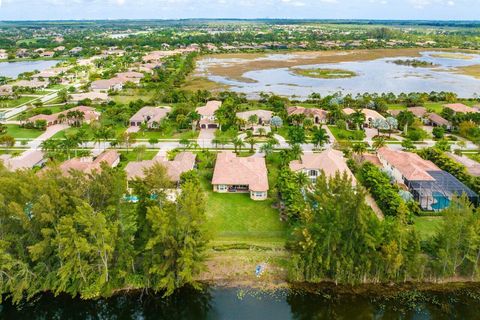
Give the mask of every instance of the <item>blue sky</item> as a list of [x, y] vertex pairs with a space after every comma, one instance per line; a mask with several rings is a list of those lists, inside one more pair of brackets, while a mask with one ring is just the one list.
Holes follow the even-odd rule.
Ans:
[[0, 0], [0, 20], [37, 20], [80, 19], [167, 19], [190, 18], [319, 18], [346, 19], [351, 18], [376, 19], [480, 20], [480, 0]]

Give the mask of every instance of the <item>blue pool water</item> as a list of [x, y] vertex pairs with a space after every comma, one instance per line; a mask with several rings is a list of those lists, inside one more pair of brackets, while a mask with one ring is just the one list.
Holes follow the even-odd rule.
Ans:
[[442, 210], [446, 208], [450, 205], [450, 200], [442, 194], [438, 192], [433, 193], [434, 202], [431, 206], [433, 210]]

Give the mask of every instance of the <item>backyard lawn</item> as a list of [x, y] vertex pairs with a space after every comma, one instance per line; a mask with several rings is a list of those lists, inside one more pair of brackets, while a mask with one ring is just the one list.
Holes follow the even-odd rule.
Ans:
[[21, 126], [17, 125], [12, 125], [10, 124], [5, 126], [7, 126], [7, 134], [12, 136], [15, 138], [19, 138], [32, 139], [36, 138], [45, 132], [40, 130], [34, 129], [30, 129], [22, 128]]
[[415, 217], [414, 220], [414, 225], [415, 229], [418, 233], [422, 241], [423, 240], [427, 240], [434, 236], [435, 235], [443, 220], [443, 217], [431, 217], [428, 216], [424, 217]]
[[251, 200], [248, 194], [227, 194], [213, 193], [211, 185], [204, 175], [202, 183], [207, 197], [207, 207], [208, 229], [212, 232], [212, 237], [216, 240], [231, 240], [237, 242], [264, 241], [283, 242], [286, 235], [286, 224], [280, 221], [278, 210], [272, 207], [273, 200], [269, 199], [265, 201], [255, 201]]

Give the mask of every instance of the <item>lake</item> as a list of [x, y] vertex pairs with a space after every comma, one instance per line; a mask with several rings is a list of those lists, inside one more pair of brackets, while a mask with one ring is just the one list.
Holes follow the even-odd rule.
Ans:
[[[357, 76], [349, 78], [327, 79], [308, 77], [294, 73], [290, 67], [247, 70], [241, 75], [244, 80], [210, 72], [210, 67], [231, 65], [244, 63], [247, 59], [212, 58], [208, 57], [200, 59], [197, 64], [197, 74], [205, 77], [220, 84], [229, 85], [231, 90], [246, 94], [251, 98], [256, 98], [262, 92], [269, 92], [285, 96], [296, 97], [304, 99], [314, 92], [325, 95], [337, 92], [349, 93], [354, 95], [367, 92], [372, 93], [385, 93], [392, 92], [396, 94], [414, 92], [449, 91], [456, 92], [460, 97], [470, 98], [480, 93], [480, 80], [469, 75], [459, 74], [456, 68], [469, 66], [480, 65], [480, 54], [462, 54], [466, 59], [455, 57], [455, 54], [441, 56], [443, 52], [426, 51], [420, 53], [420, 57], [406, 56], [401, 56], [362, 61], [348, 61], [335, 63], [315, 64], [302, 64], [301, 59], [295, 68], [316, 69], [338, 69], [355, 72]], [[396, 64], [392, 62], [398, 59], [414, 59], [433, 63], [436, 67], [416, 67]], [[295, 54], [271, 54], [255, 60], [259, 61], [271, 60], [270, 61], [291, 59]]]
[[348, 320], [363, 319], [413, 319], [417, 320], [444, 319], [480, 319], [478, 287], [474, 292], [461, 290], [451, 293], [442, 293], [436, 292], [422, 293], [414, 291], [407, 294], [399, 294], [394, 298], [381, 298], [367, 294], [356, 295], [348, 294], [338, 294], [333, 290], [324, 290], [316, 294], [285, 290], [269, 293], [259, 291], [230, 288], [208, 288], [201, 292], [190, 289], [183, 289], [165, 300], [160, 295], [134, 294], [119, 295], [112, 298], [95, 301], [84, 301], [63, 295], [55, 298], [50, 295], [44, 295], [31, 302], [22, 304], [18, 309], [5, 302], [0, 307], [0, 319], [170, 319], [227, 319], [231, 320], [242, 319], [254, 320], [313, 319], [343, 319]]
[[30, 72], [35, 70], [42, 71], [54, 66], [61, 61], [58, 60], [40, 60], [36, 61], [27, 61], [5, 62], [0, 62], [0, 76], [4, 76], [12, 78], [17, 78], [19, 74], [26, 72]]

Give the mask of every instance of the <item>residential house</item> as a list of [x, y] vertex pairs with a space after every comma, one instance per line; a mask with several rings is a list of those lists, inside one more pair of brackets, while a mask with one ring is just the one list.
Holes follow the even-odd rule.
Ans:
[[13, 95], [14, 94], [13, 87], [12, 85], [0, 85], [0, 97], [9, 97]]
[[450, 122], [439, 115], [435, 113], [430, 113], [424, 121], [425, 124], [430, 126], [437, 127], [443, 126], [444, 127], [448, 130], [451, 130], [452, 126], [452, 125]]
[[32, 76], [32, 79], [40, 81], [44, 79], [48, 79], [58, 77], [63, 73], [69, 70], [69, 68], [67, 67], [61, 67], [57, 68], [53, 68], [47, 69], [36, 74]]
[[129, 123], [131, 127], [139, 127], [145, 123], [149, 129], [158, 127], [162, 119], [164, 119], [171, 110], [171, 107], [143, 107], [136, 113], [130, 118]]
[[356, 186], [356, 179], [348, 167], [342, 152], [334, 149], [329, 149], [318, 153], [307, 153], [303, 154], [300, 160], [291, 161], [289, 167], [294, 172], [302, 172], [306, 174], [314, 184], [323, 171], [327, 178], [332, 178], [339, 172], [341, 175], [346, 174], [352, 181], [352, 185]]
[[245, 121], [245, 122], [249, 122], [250, 117], [255, 116], [258, 118], [257, 123], [254, 124], [257, 125], [269, 125], [274, 112], [266, 110], [262, 110], [258, 109], [260, 110], [253, 110], [241, 112], [236, 113], [237, 118], [239, 118]]
[[77, 55], [84, 50], [83, 49], [82, 47], [75, 47], [70, 50], [69, 51], [70, 54], [73, 55]]
[[66, 48], [63, 46], [60, 46], [56, 47], [52, 50], [55, 52], [60, 52], [65, 50]]
[[92, 91], [99, 92], [104, 92], [122, 90], [123, 86], [126, 81], [123, 79], [119, 78], [115, 78], [98, 80], [92, 82], [90, 87]]
[[465, 156], [459, 155], [457, 155], [453, 153], [447, 152], [446, 154], [452, 159], [457, 162], [465, 166], [468, 173], [473, 176], [478, 177], [480, 177], [480, 163], [469, 158]]
[[38, 80], [20, 80], [12, 84], [15, 86], [21, 88], [39, 89], [46, 88], [49, 84], [49, 82], [47, 81], [41, 81], [37, 79]]
[[52, 58], [54, 56], [55, 52], [53, 51], [45, 51], [41, 53], [40, 52], [40, 57], [48, 58]]
[[225, 193], [249, 193], [252, 200], [266, 200], [269, 187], [266, 163], [264, 158], [254, 156], [250, 157], [237, 157], [232, 151], [226, 151], [218, 154], [214, 170], [212, 182], [214, 192]]
[[206, 105], [202, 107], [197, 107], [196, 111], [200, 116], [200, 120], [199, 124], [202, 129], [218, 128], [219, 126], [217, 122], [217, 119], [215, 115], [215, 112], [221, 107], [222, 103], [221, 101], [208, 101]]
[[413, 113], [415, 117], [422, 119], [424, 119], [427, 114], [427, 109], [424, 107], [416, 106], [418, 107], [411, 107], [403, 110], [399, 109], [392, 110], [388, 110], [388, 113], [393, 116], [396, 117], [403, 111], [409, 111]]
[[287, 107], [287, 112], [288, 116], [303, 114], [307, 118], [312, 118], [315, 124], [319, 124], [326, 123], [327, 119], [328, 112], [322, 109], [316, 108], [306, 108], [298, 106]]
[[[77, 111], [83, 113], [83, 117], [82, 122], [89, 123], [93, 121], [97, 121], [100, 117], [100, 113], [91, 107], [85, 106], [79, 106], [61, 112], [49, 115], [40, 114], [29, 118], [25, 121], [28, 123], [34, 123], [40, 120], [45, 120], [48, 126], [54, 125], [62, 122], [60, 115], [68, 118], [68, 114], [74, 111]], [[79, 120], [73, 119], [64, 119], [68, 122], [74, 122]]]
[[8, 59], [8, 54], [6, 50], [2, 49], [0, 49], [0, 60], [4, 60]]
[[[373, 123], [374, 120], [379, 119], [385, 120], [385, 118], [380, 114], [376, 111], [371, 109], [365, 108], [360, 111], [365, 115], [364, 127], [371, 127]], [[351, 108], [344, 108], [343, 110], [344, 114], [348, 115], [348, 116], [353, 114], [354, 112], [355, 114], [355, 110]]]
[[478, 110], [474, 108], [467, 106], [461, 103], [456, 103], [452, 104], [446, 104], [442, 106], [445, 108], [450, 109], [455, 113], [474, 113], [478, 112]]
[[76, 103], [88, 99], [92, 101], [93, 102], [107, 102], [110, 100], [108, 94], [103, 92], [96, 92], [93, 91], [84, 93], [70, 94], [69, 97], [69, 101]]
[[109, 150], [104, 152], [98, 156], [94, 159], [91, 157], [73, 158], [62, 163], [59, 168], [64, 176], [68, 176], [74, 171], [79, 171], [88, 174], [95, 172], [100, 172], [102, 164], [105, 164], [112, 168], [117, 166], [120, 161], [120, 155], [117, 151], [113, 150]]
[[464, 194], [474, 203], [478, 203], [478, 195], [449, 173], [442, 170], [430, 161], [424, 160], [417, 154], [408, 152], [391, 150], [387, 147], [382, 147], [377, 153], [379, 159], [382, 164], [384, 169], [392, 178], [395, 182], [409, 190], [413, 197], [419, 204], [423, 210], [438, 211], [443, 209], [449, 206], [452, 197]]
[[116, 75], [118, 79], [119, 78], [124, 80], [124, 83], [129, 82], [136, 83], [134, 84], [139, 84], [142, 78], [143, 79], [144, 78], [144, 74], [139, 72], [129, 71], [127, 72], [119, 73]]
[[134, 162], [129, 162], [125, 168], [127, 176], [127, 180], [131, 181], [137, 178], [142, 180], [145, 176], [145, 171], [151, 168], [157, 164], [164, 166], [166, 169], [167, 174], [171, 182], [179, 184], [181, 175], [186, 172], [194, 169], [196, 160], [196, 154], [189, 152], [180, 152], [175, 156], [174, 160], [169, 160], [165, 157], [161, 156], [157, 156], [153, 159], [149, 160]]

